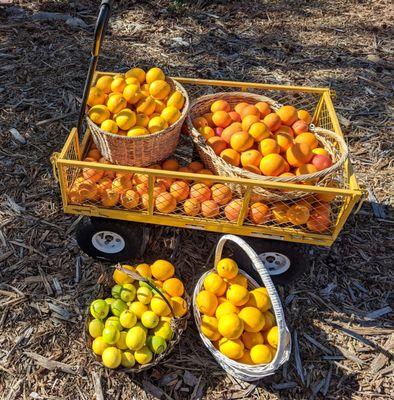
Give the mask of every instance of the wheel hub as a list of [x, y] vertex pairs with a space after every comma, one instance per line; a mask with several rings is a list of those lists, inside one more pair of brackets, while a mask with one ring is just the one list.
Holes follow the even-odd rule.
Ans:
[[92, 237], [92, 243], [95, 248], [100, 251], [104, 253], [112, 254], [120, 252], [125, 248], [125, 242], [122, 236], [114, 232], [104, 230], [106, 231], [100, 231], [95, 233]]
[[288, 270], [290, 266], [290, 262], [289, 258], [284, 255], [280, 253], [273, 252], [259, 253], [259, 257], [267, 269], [270, 275], [278, 275], [282, 274]]

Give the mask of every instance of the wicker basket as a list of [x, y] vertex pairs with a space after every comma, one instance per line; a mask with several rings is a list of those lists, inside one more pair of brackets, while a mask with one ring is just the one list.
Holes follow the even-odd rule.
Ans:
[[[116, 370], [131, 373], [139, 373], [153, 367], [158, 364], [167, 356], [171, 353], [175, 346], [175, 345], [179, 343], [181, 336], [187, 327], [187, 323], [190, 313], [191, 300], [185, 290], [184, 297], [188, 306], [188, 312], [182, 317], [173, 317], [171, 323], [171, 327], [174, 333], [174, 335], [171, 341], [167, 342], [167, 347], [165, 351], [158, 355], [154, 355], [152, 362], [142, 365], [136, 363], [134, 367], [128, 368], [120, 367]], [[93, 318], [89, 311], [90, 303], [95, 299], [104, 298], [110, 296], [110, 286], [113, 285], [112, 276], [106, 273], [100, 276], [99, 279], [88, 306], [85, 311], [85, 327], [84, 331], [86, 344], [90, 355], [98, 362], [102, 359], [93, 353], [91, 349], [93, 340], [89, 333], [88, 328], [90, 322]], [[153, 288], [157, 289], [155, 285], [150, 281], [136, 273], [122, 268], [119, 264], [114, 268], [116, 268], [129, 275], [134, 279], [143, 281], [149, 284]], [[171, 310], [172, 315], [174, 316], [174, 312], [172, 306], [164, 296], [162, 296]]]
[[[215, 259], [215, 269], [207, 272], [200, 277], [193, 294], [193, 309], [195, 321], [198, 328], [201, 339], [223, 369], [236, 378], [246, 381], [255, 381], [275, 373], [277, 369], [289, 359], [291, 351], [291, 337], [285, 321], [284, 314], [279, 296], [265, 267], [255, 252], [244, 240], [237, 236], [233, 235], [225, 235], [220, 238], [216, 248]], [[276, 354], [273, 360], [269, 364], [251, 365], [240, 363], [227, 357], [214, 347], [211, 341], [200, 330], [201, 318], [200, 313], [196, 305], [196, 297], [202, 288], [204, 279], [206, 275], [216, 270], [216, 266], [222, 256], [223, 245], [228, 241], [231, 241], [240, 246], [251, 259], [253, 267], [261, 277], [268, 292], [276, 319], [279, 332], [279, 340]], [[241, 274], [247, 277], [249, 289], [260, 287], [247, 273], [240, 270]]]
[[[213, 101], [220, 99], [226, 100], [229, 104], [233, 106], [240, 102], [247, 102], [253, 104], [260, 101], [264, 101], [270, 104], [272, 110], [278, 110], [281, 105], [268, 97], [251, 93], [237, 92], [223, 92], [200, 97], [191, 105], [190, 110], [185, 122], [184, 131], [191, 136], [196, 146], [199, 155], [205, 166], [217, 175], [244, 178], [265, 181], [271, 181], [293, 183], [301, 183], [310, 180], [318, 180], [316, 186], [324, 186], [331, 181], [331, 177], [335, 172], [341, 168], [348, 156], [348, 149], [346, 144], [342, 137], [334, 132], [312, 126], [311, 124], [310, 129], [315, 135], [332, 157], [333, 163], [331, 167], [315, 173], [296, 176], [294, 177], [272, 177], [259, 175], [231, 165], [217, 155], [215, 153], [198, 130], [193, 127], [192, 120], [197, 117], [210, 111], [210, 106]], [[270, 201], [277, 201], [295, 198], [299, 198], [305, 196], [305, 192], [293, 190], [285, 193], [278, 191], [268, 190], [261, 188], [256, 188], [253, 192]], [[237, 192], [242, 192], [243, 189], [236, 185], [231, 189]]]
[[181, 131], [182, 126], [188, 112], [190, 103], [188, 95], [183, 86], [167, 76], [166, 80], [170, 85], [173, 90], [178, 90], [183, 94], [185, 101], [180, 118], [174, 124], [163, 130], [157, 133], [134, 137], [128, 137], [110, 133], [104, 131], [98, 126], [86, 115], [88, 125], [92, 134], [93, 140], [103, 156], [113, 164], [143, 167], [160, 162], [169, 157], [176, 149]]

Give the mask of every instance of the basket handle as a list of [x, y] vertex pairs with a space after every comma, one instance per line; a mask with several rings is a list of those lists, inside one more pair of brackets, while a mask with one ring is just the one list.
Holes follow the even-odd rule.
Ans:
[[227, 241], [235, 242], [248, 256], [252, 262], [253, 267], [260, 276], [268, 292], [275, 314], [277, 321], [279, 333], [279, 342], [275, 358], [272, 360], [271, 365], [280, 365], [287, 360], [289, 354], [285, 355], [285, 350], [290, 349], [291, 343], [291, 339], [290, 334], [285, 322], [284, 314], [280, 299], [277, 291], [264, 264], [262, 262], [254, 250], [240, 237], [233, 235], [224, 235], [219, 240], [216, 248], [214, 264], [215, 269], [222, 256], [223, 247]]
[[82, 126], [88, 97], [94, 73], [96, 70], [99, 55], [103, 39], [107, 26], [113, 1], [114, 0], [102, 0], [100, 7], [98, 16], [95, 27], [94, 34], [94, 41], [89, 64], [89, 67], [84, 87], [77, 125], [77, 130], [78, 134], [82, 134]]

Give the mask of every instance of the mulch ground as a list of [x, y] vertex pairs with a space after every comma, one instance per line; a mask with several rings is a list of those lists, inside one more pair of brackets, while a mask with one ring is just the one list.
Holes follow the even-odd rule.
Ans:
[[[335, 104], [350, 147], [352, 161], [359, 181], [368, 191], [368, 199], [358, 214], [351, 216], [335, 244], [329, 249], [315, 247], [309, 251], [310, 269], [292, 285], [279, 289], [294, 342], [291, 360], [275, 374], [254, 384], [238, 382], [224, 373], [201, 343], [192, 321], [180, 344], [163, 364], [138, 376], [105, 370], [91, 359], [84, 343], [83, 309], [99, 276], [108, 266], [80, 254], [73, 235], [77, 218], [63, 214], [57, 184], [53, 178], [49, 156], [60, 149], [70, 128], [74, 126], [86, 71], [98, 3], [89, 1], [18, 1], [0, 0], [0, 393], [1, 399], [93, 399], [103, 393], [104, 399], [246, 399], [314, 399], [384, 399], [394, 397], [392, 352], [394, 347], [392, 300], [392, 226], [393, 152], [391, 127], [393, 50], [391, 46], [393, 14], [388, 0], [362, 1], [215, 1], [117, 1], [100, 59], [101, 69], [120, 71], [134, 65], [145, 67], [159, 65], [172, 75], [332, 87], [336, 92]], [[179, 245], [175, 250], [176, 266], [187, 282], [189, 293], [208, 261], [219, 235], [181, 230]], [[169, 257], [173, 251], [162, 228], [153, 229], [144, 260]]]

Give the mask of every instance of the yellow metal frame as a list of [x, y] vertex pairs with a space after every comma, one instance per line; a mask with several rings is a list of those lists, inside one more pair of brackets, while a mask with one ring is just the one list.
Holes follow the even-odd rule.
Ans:
[[[289, 183], [262, 181], [229, 177], [215, 176], [215, 181], [230, 184], [240, 184], [247, 188], [243, 201], [243, 207], [236, 223], [227, 222], [219, 220], [175, 214], [154, 214], [152, 197], [154, 177], [164, 177], [182, 179], [191, 179], [187, 173], [116, 165], [110, 165], [92, 162], [80, 161], [87, 150], [91, 139], [89, 130], [87, 130], [80, 146], [77, 130], [73, 127], [61, 151], [54, 160], [60, 185], [64, 212], [79, 215], [93, 216], [107, 218], [178, 227], [267, 238], [318, 245], [331, 246], [340, 232], [356, 203], [360, 200], [362, 194], [348, 160], [344, 170], [347, 188], [332, 188], [316, 186], [302, 185], [302, 191], [316, 193], [332, 193], [343, 198], [343, 203], [332, 232], [320, 234], [302, 231], [296, 227], [292, 228], [263, 225], [243, 225], [251, 192], [254, 187], [260, 187], [271, 189], [299, 190], [299, 185]], [[118, 172], [141, 173], [149, 176], [149, 201], [148, 210], [142, 211], [111, 209], [89, 205], [77, 205], [69, 204], [67, 196], [68, 188], [66, 173], [66, 168], [91, 168]], [[342, 133], [331, 98], [330, 88], [321, 88], [277, 85], [257, 83], [210, 80], [176, 77], [175, 79], [183, 84], [228, 87], [238, 88], [245, 91], [251, 89], [312, 93], [321, 95], [314, 113], [314, 121], [317, 121], [323, 105], [326, 107], [334, 130], [342, 136]], [[198, 181], [212, 179], [212, 175], [193, 174], [193, 180]], [[78, 160], [67, 158], [67, 154], [72, 148]], [[95, 80], [101, 75], [114, 73], [96, 72]]]

